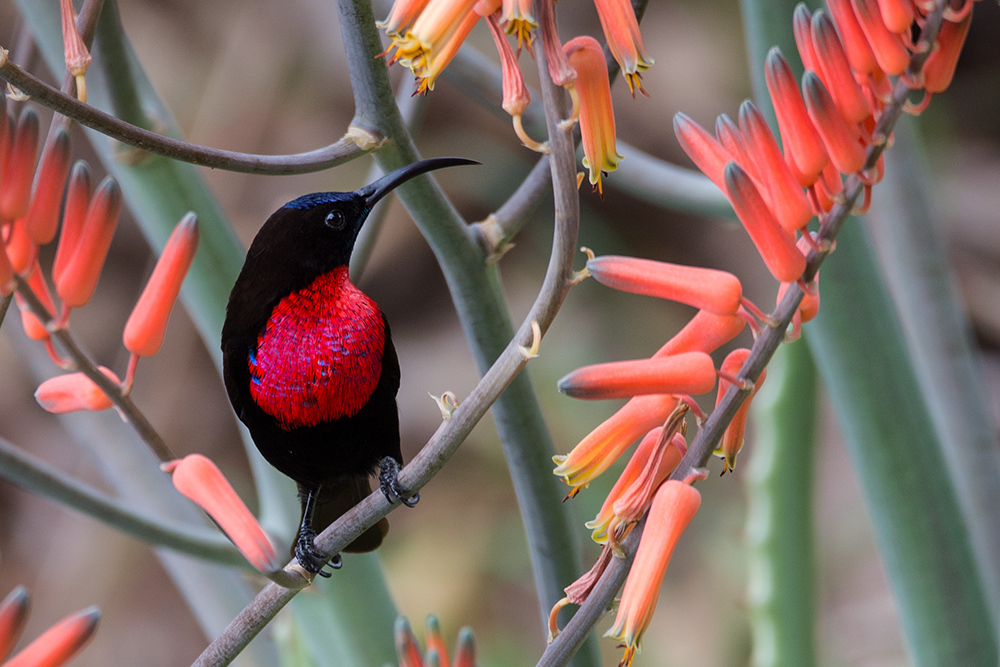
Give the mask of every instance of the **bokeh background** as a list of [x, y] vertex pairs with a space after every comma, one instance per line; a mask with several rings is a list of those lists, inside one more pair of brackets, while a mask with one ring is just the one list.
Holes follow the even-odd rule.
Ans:
[[[191, 142], [248, 152], [291, 153], [326, 145], [341, 135], [354, 113], [335, 6], [319, 0], [214, 0], [132, 0], [119, 4], [125, 28], [154, 85]], [[482, 665], [532, 665], [544, 646], [520, 517], [495, 430], [487, 417], [443, 471], [424, 489], [418, 509], [393, 513], [391, 533], [380, 554], [397, 607], [419, 630], [427, 613], [439, 615], [450, 645], [462, 624], [475, 628]], [[20, 583], [29, 586], [35, 602], [26, 637], [33, 637], [68, 612], [96, 603], [103, 611], [101, 629], [74, 665], [188, 665], [208, 642], [149, 546], [0, 481], [0, 596]], [[1000, 6], [980, 1], [954, 84], [919, 120], [942, 234], [981, 349], [987, 401], [1000, 416], [1000, 52]], [[702, 484], [704, 504], [673, 559], [637, 665], [746, 665], [749, 660], [744, 531], [746, 496], [743, 478], [755, 446], [752, 428], [737, 472]], [[814, 505], [817, 558], [818, 651], [822, 665], [890, 666], [907, 664], [893, 603], [836, 421], [824, 401], [821, 410]], [[660, 158], [690, 167], [673, 136], [671, 116], [681, 110], [708, 127], [751, 94], [737, 0], [671, 0], [651, 3], [642, 24], [648, 50], [657, 62], [643, 77], [651, 98], [632, 99], [620, 81], [614, 90], [619, 139]], [[390, 317], [403, 375], [399, 399], [405, 458], [411, 458], [441, 419], [427, 392], [468, 394], [478, 378], [436, 261], [402, 207], [395, 201], [361, 285]], [[616, 292], [587, 280], [573, 289], [530, 371], [558, 450], [567, 451], [621, 402], [580, 403], [557, 394], [554, 381], [580, 364], [650, 355], [693, 314], [684, 307]], [[177, 309], [161, 354], [140, 364], [134, 398], [178, 453], [201, 452], [215, 459], [252, 505], [252, 484], [231, 409], [210, 358], [183, 309]], [[580, 241], [600, 253], [619, 253], [726, 269], [740, 275], [748, 295], [766, 308], [777, 290], [741, 229], [724, 221], [695, 217], [652, 206], [619, 191], [614, 173], [606, 181], [604, 200], [583, 192]], [[533, 165], [536, 156], [520, 146], [500, 109], [479, 107], [445, 77], [421, 104], [416, 139], [423, 156], [461, 155], [482, 161], [484, 168], [443, 171], [438, 177], [468, 221], [482, 220], [505, 200]], [[99, 469], [74, 439], [74, 417], [58, 420], [37, 406], [31, 396], [40, 379], [56, 373], [39, 347], [26, 341], [13, 310], [0, 330], [0, 436], [85, 481], [104, 489]], [[93, 302], [73, 315], [72, 328], [98, 361], [120, 371], [127, 360], [119, 334], [154, 259], [126, 212]], [[367, 158], [326, 172], [294, 177], [261, 177], [204, 170], [205, 177], [246, 245], [272, 210], [306, 191], [355, 189], [366, 180], [371, 161]], [[541, 205], [500, 264], [513, 319], [520, 322], [541, 283], [551, 240], [551, 200]], [[572, 502], [588, 568], [598, 552], [582, 524], [596, 512], [615, 476], [610, 472]], [[588, 2], [559, 4], [561, 33], [601, 35], [595, 11]], [[12, 47], [22, 25], [12, 0], [0, 0], [0, 45]], [[488, 33], [481, 25], [472, 33], [471, 46], [496, 59]], [[82, 131], [75, 131], [74, 151], [101, 171]], [[606, 665], [617, 663], [618, 653], [609, 639], [600, 642]], [[409, 74], [394, 66], [394, 79], [408, 88]], [[526, 53], [521, 56], [529, 81], [537, 79]], [[38, 73], [55, 80], [32, 55]]]

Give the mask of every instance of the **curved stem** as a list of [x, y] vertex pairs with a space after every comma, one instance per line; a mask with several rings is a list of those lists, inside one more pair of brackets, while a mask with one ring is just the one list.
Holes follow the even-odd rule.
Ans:
[[246, 173], [278, 175], [309, 173], [331, 168], [347, 162], [379, 148], [383, 142], [380, 136], [364, 128], [352, 126], [339, 141], [326, 147], [302, 153], [286, 155], [260, 155], [229, 151], [196, 145], [154, 133], [123, 121], [78, 100], [50, 86], [8, 60], [0, 66], [0, 78], [10, 83], [32, 97], [36, 102], [85, 126], [138, 149], [201, 166]]
[[[606, 609], [625, 580], [645, 523], [640, 521], [623, 542], [627, 559], [614, 559], [591, 594], [563, 630], [547, 648], [538, 663], [539, 667], [558, 667], [566, 664]], [[697, 433], [686, 454], [670, 478], [682, 481], [691, 473], [706, 464], [736, 412], [751, 392], [732, 385]], [[755, 382], [778, 348], [804, 294], [797, 282], [790, 287], [771, 316], [778, 325], [766, 328], [757, 339], [738, 376]], [[822, 222], [818, 239], [832, 242], [849, 216], [865, 186], [855, 174], [846, 180], [844, 192], [845, 201], [834, 206]], [[892, 102], [885, 108], [874, 133], [889, 136], [902, 112], [903, 104], [911, 90], [900, 79], [894, 86]], [[941, 25], [944, 2], [939, 0], [937, 8], [927, 16], [920, 38], [921, 43], [932, 44]], [[818, 252], [814, 250], [809, 253], [801, 282], [810, 283], [830, 251]], [[907, 73], [912, 75], [920, 72], [929, 54], [930, 49], [916, 51], [911, 58]], [[869, 146], [865, 169], [873, 168], [885, 148], [883, 144]]]
[[155, 517], [142, 511], [127, 507], [118, 500], [72, 478], [27, 453], [20, 451], [7, 441], [0, 437], [0, 478], [35, 494], [52, 500], [153, 545], [161, 546], [205, 560], [228, 565], [236, 565], [253, 572], [253, 569], [227, 539], [217, 532], [186, 525], [174, 520]]

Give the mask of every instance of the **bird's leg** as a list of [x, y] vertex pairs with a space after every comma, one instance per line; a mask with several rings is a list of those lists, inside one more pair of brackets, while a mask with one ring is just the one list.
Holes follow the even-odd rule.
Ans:
[[414, 507], [419, 500], [419, 493], [414, 493], [411, 498], [409, 493], [401, 488], [398, 482], [399, 464], [392, 456], [387, 456], [380, 461], [379, 480], [380, 488], [389, 502], [393, 503], [397, 500], [408, 507]]
[[[305, 499], [302, 520], [295, 548], [295, 555], [300, 565], [308, 571], [329, 578], [331, 574], [322, 570], [327, 563], [327, 559], [320, 555], [315, 546], [315, 539], [316, 535], [313, 525], [317, 497], [321, 487], [309, 488]], [[341, 554], [335, 554], [329, 562], [330, 566], [334, 569], [339, 569], [342, 565]]]

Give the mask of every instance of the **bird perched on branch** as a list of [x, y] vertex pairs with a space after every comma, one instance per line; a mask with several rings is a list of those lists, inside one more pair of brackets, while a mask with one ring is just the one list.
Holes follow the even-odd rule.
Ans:
[[[396, 398], [401, 374], [388, 323], [376, 303], [352, 284], [348, 276], [348, 264], [359, 231], [375, 203], [400, 184], [426, 171], [478, 162], [461, 158], [434, 158], [407, 165], [354, 192], [311, 193], [291, 201], [270, 216], [256, 236], [230, 296], [222, 336], [224, 378], [230, 401], [266, 461], [297, 482], [303, 511], [293, 553], [305, 570], [330, 576], [322, 571], [326, 561], [316, 550], [314, 536], [370, 493], [369, 476], [378, 471], [380, 486], [387, 499], [412, 506], [419, 498], [400, 488], [396, 477], [402, 464]], [[380, 545], [389, 525], [384, 518], [344, 549], [349, 552], [371, 551]], [[338, 554], [331, 566], [341, 567]]]

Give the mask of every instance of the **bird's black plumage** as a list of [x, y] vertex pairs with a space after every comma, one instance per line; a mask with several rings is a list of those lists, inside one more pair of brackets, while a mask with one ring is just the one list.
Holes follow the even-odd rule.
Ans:
[[[439, 158], [411, 164], [357, 191], [348, 193], [316, 193], [297, 198], [272, 214], [255, 237], [230, 297], [222, 335], [224, 378], [230, 401], [266, 460], [298, 483], [304, 513], [294, 554], [309, 571], [320, 572], [325, 561], [314, 551], [313, 536], [370, 492], [368, 477], [378, 470], [382, 489], [391, 500], [398, 498], [408, 504], [394, 477], [402, 464], [396, 399], [401, 374], [388, 323], [375, 303], [351, 284], [346, 271], [358, 232], [375, 202], [403, 181], [430, 170], [474, 162], [458, 158]], [[380, 545], [388, 525], [383, 519], [344, 550], [367, 551]]]

